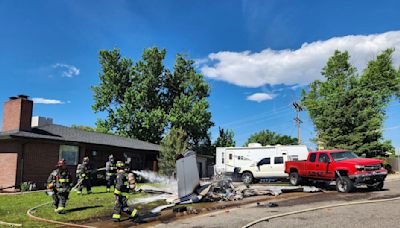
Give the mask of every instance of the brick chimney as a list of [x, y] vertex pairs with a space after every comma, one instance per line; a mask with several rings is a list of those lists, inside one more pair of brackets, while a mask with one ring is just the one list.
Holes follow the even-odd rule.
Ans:
[[31, 129], [32, 114], [33, 106], [33, 101], [28, 99], [29, 97], [25, 95], [19, 95], [16, 97], [10, 97], [9, 100], [4, 103], [3, 116], [3, 127], [2, 132], [12, 131], [30, 131]]

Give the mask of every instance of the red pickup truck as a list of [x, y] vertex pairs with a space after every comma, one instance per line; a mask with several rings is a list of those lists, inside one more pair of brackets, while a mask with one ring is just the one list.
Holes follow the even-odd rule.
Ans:
[[367, 185], [368, 188], [374, 190], [381, 190], [383, 187], [385, 179], [387, 175], [387, 171], [383, 166], [383, 161], [376, 159], [361, 158], [352, 152], [344, 150], [321, 150], [323, 151], [310, 152], [306, 161], [287, 161], [285, 164], [285, 173], [289, 173], [289, 180], [292, 185], [298, 185], [307, 180], [328, 181], [336, 180], [336, 189], [340, 192], [350, 192], [354, 190], [356, 186], [363, 185]]

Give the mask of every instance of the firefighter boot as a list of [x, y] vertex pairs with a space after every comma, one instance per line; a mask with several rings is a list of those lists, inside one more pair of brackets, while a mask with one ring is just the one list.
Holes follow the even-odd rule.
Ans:
[[65, 208], [63, 207], [58, 207], [59, 208], [55, 209], [55, 212], [59, 214], [65, 214]]
[[138, 209], [133, 209], [133, 210], [130, 215], [129, 217], [132, 221], [132, 223], [136, 224], [140, 224], [141, 222], [140, 216], [138, 215], [137, 210]]
[[112, 216], [112, 220], [115, 222], [120, 222], [121, 215], [119, 214], [113, 214]]

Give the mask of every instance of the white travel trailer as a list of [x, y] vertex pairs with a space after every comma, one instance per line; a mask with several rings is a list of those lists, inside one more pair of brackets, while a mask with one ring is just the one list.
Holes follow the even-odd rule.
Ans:
[[247, 147], [218, 147], [216, 150], [216, 158], [215, 173], [218, 174], [220, 173], [231, 174], [235, 171], [243, 175], [243, 171], [250, 170], [252, 181], [255, 179], [279, 177], [285, 177], [288, 175], [284, 173], [284, 165], [285, 161], [306, 160], [309, 151], [305, 145], [285, 145], [263, 146], [257, 143], [252, 143]]

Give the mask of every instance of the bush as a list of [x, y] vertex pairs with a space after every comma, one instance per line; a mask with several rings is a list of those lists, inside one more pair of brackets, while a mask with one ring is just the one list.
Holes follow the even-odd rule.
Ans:
[[29, 190], [29, 186], [28, 182], [23, 182], [20, 187], [20, 189], [23, 193], [24, 192]]
[[36, 190], [36, 184], [32, 182], [23, 182], [20, 187], [20, 191], [23, 192], [28, 191], [32, 191]]
[[390, 163], [389, 158], [390, 157], [374, 157], [377, 159], [383, 160], [383, 164], [384, 168], [389, 172], [387, 173], [394, 173], [394, 172]]

